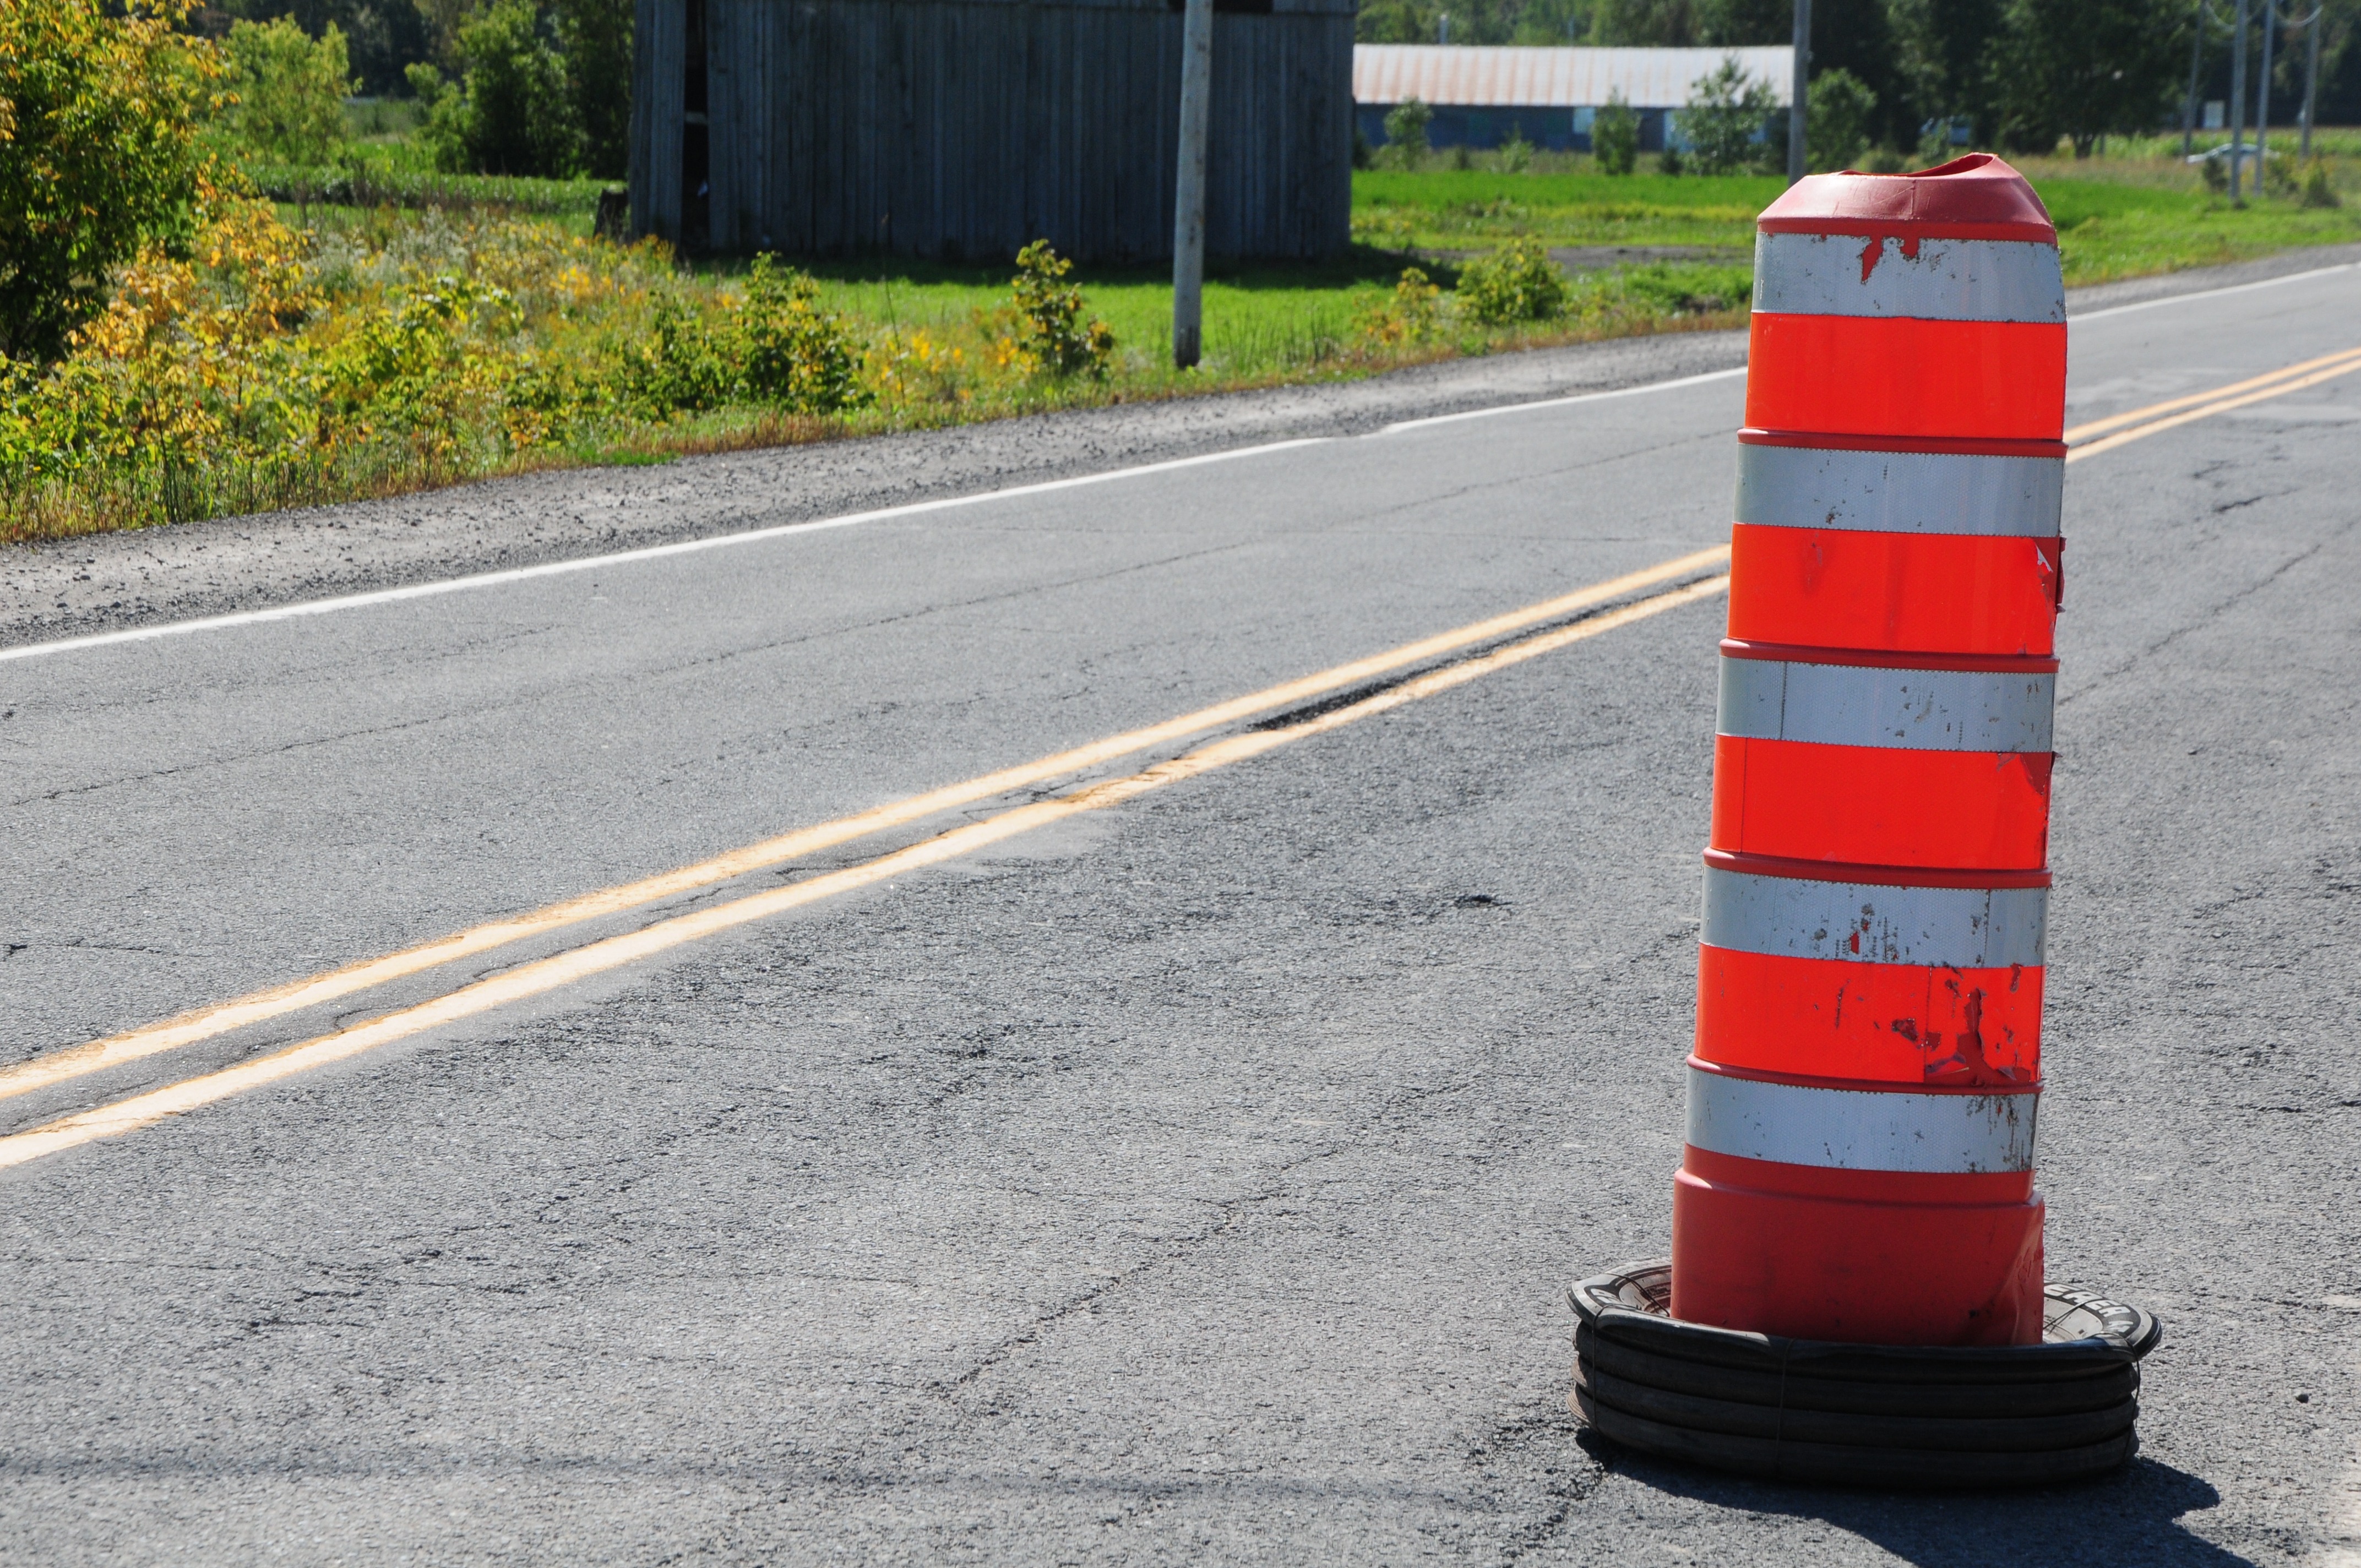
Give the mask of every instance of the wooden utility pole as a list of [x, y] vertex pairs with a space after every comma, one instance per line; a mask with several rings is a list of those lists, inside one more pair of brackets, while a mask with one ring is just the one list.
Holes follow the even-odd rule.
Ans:
[[1203, 265], [1206, 155], [1209, 129], [1211, 44], [1213, 0], [1186, 0], [1183, 27], [1174, 258], [1173, 357], [1177, 368], [1194, 367], [1202, 355], [1202, 297]]
[[2256, 141], [2257, 171], [2254, 186], [2257, 196], [2263, 194], [2267, 171], [2268, 142], [2275, 34], [2277, 27], [2276, 0], [2265, 0], [2260, 74], [2258, 85]]
[[2245, 152], [2246, 54], [2248, 18], [2247, 0], [2237, 0], [2232, 53], [2233, 62], [2229, 195], [2234, 207], [2242, 204], [2242, 179]]
[[1791, 186], [1804, 178], [1806, 171], [1806, 129], [1810, 49], [1811, 0], [1795, 0], [1793, 27], [1794, 54], [1791, 92], [1791, 108], [1788, 141], [1788, 178]]
[[2309, 56], [2302, 115], [2302, 126], [2299, 157], [2301, 160], [2309, 160], [2312, 151], [2312, 139], [2320, 58], [2320, 35], [2324, 11], [2324, 4], [2316, 4], [2313, 16], [2310, 22]]

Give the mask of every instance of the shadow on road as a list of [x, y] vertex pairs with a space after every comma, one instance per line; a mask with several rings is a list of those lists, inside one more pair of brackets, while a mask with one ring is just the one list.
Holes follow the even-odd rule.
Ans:
[[2253, 1568], [2252, 1561], [2193, 1535], [2179, 1522], [2183, 1516], [2217, 1506], [2219, 1492], [2200, 1478], [2144, 1457], [2109, 1478], [2049, 1489], [1916, 1495], [1748, 1480], [1663, 1461], [1611, 1443], [1585, 1429], [1576, 1441], [1613, 1473], [1667, 1495], [1757, 1514], [1820, 1520], [1874, 1543], [1919, 1568], [2108, 1568], [2112, 1565], [2186, 1565], [2190, 1568]]

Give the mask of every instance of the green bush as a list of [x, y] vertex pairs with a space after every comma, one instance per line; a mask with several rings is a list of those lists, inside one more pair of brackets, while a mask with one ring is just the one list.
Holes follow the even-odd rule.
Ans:
[[1080, 289], [1064, 281], [1072, 262], [1058, 257], [1046, 240], [1036, 240], [1020, 250], [1012, 288], [1017, 320], [1016, 348], [1036, 369], [1062, 377], [1085, 372], [1095, 378], [1104, 378], [1115, 347], [1113, 331], [1100, 319], [1082, 320], [1084, 302]]
[[2326, 209], [2341, 207], [2341, 200], [2332, 185], [2325, 161], [2315, 156], [2307, 165], [2301, 184], [2300, 203], [2306, 208]]
[[242, 20], [233, 23], [225, 44], [230, 69], [226, 85], [236, 101], [227, 106], [225, 118], [233, 135], [246, 151], [280, 163], [315, 164], [327, 162], [348, 135], [343, 101], [354, 92], [345, 35], [332, 23], [315, 42], [288, 16], [263, 23]]
[[1429, 131], [1433, 116], [1432, 108], [1413, 95], [1392, 108], [1383, 119], [1387, 143], [1380, 155], [1389, 167], [1415, 169], [1431, 149]]
[[1354, 327], [1356, 334], [1378, 347], [1389, 348], [1423, 343], [1436, 335], [1440, 323], [1440, 290], [1421, 268], [1405, 268], [1390, 295], [1366, 295], [1355, 301]]
[[[748, 280], [747, 295], [739, 321], [743, 389], [748, 400], [800, 414], [829, 414], [867, 405], [872, 396], [858, 384], [859, 358], [838, 316], [819, 309], [818, 282], [799, 269], [777, 268], [768, 254], [756, 257]], [[1104, 334], [1103, 324], [1093, 322], [1090, 330]], [[1103, 352], [1093, 362], [1103, 369]]]
[[1619, 90], [1610, 94], [1609, 102], [1595, 115], [1591, 135], [1594, 158], [1602, 172], [1621, 177], [1633, 172], [1639, 150], [1640, 121]]
[[1566, 278], [1538, 238], [1519, 238], [1494, 252], [1469, 262], [1461, 272], [1456, 296], [1461, 315], [1480, 324], [1496, 325], [1519, 321], [1549, 319], [1564, 310], [1568, 291]]
[[1807, 165], [1814, 171], [1833, 171], [1851, 168], [1869, 146], [1871, 119], [1878, 102], [1877, 94], [1850, 71], [1835, 67], [1817, 73], [1809, 82], [1806, 131]]
[[0, 356], [46, 363], [65, 352], [70, 333], [105, 305], [110, 272], [150, 240], [185, 247], [205, 171], [197, 129], [221, 69], [215, 49], [177, 29], [192, 6], [189, 0], [132, 0], [111, 16], [92, 0], [0, 0]]
[[1752, 168], [1769, 170], [1780, 156], [1763, 135], [1768, 120], [1777, 108], [1773, 89], [1746, 72], [1736, 57], [1730, 54], [1712, 74], [1697, 82], [1678, 118], [1679, 130], [1691, 148], [1688, 160], [1701, 175], [1719, 175]]
[[435, 67], [421, 62], [406, 68], [409, 81], [427, 107], [428, 118], [419, 136], [438, 167], [449, 172], [569, 179], [583, 169], [586, 141], [565, 59], [544, 35], [532, 0], [500, 0], [458, 25], [453, 47], [461, 67], [461, 81], [448, 83]]
[[1521, 123], [1512, 126], [1511, 135], [1499, 148], [1498, 160], [1499, 170], [1510, 173], [1524, 173], [1530, 170], [1535, 148], [1522, 135]]

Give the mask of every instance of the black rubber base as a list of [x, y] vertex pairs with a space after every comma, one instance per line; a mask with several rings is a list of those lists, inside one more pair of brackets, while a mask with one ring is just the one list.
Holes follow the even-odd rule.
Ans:
[[2161, 1338], [2161, 1325], [2145, 1311], [2057, 1284], [2046, 1288], [2045, 1343], [1998, 1347], [1900, 1347], [1788, 1339], [1688, 1323], [1669, 1317], [1670, 1264], [1650, 1262], [1581, 1281], [1568, 1292], [1578, 1319], [1573, 1409], [1604, 1437], [1648, 1453], [1763, 1477], [1918, 1489], [2037, 1486], [2087, 1478], [2122, 1466], [2136, 1450], [2138, 1363]]

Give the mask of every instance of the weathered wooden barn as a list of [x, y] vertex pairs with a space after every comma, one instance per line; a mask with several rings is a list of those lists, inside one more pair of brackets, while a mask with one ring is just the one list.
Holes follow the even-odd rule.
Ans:
[[[638, 0], [630, 190], [633, 226], [697, 250], [829, 255], [877, 252], [950, 260], [1005, 258], [1037, 237], [1086, 262], [1151, 260], [1172, 254], [1182, 19], [1179, 0]], [[1353, 0], [1216, 0], [1207, 200], [1207, 251], [1219, 258], [1318, 258], [1349, 243]]]

